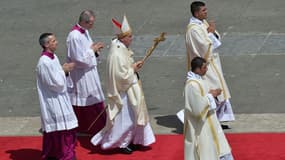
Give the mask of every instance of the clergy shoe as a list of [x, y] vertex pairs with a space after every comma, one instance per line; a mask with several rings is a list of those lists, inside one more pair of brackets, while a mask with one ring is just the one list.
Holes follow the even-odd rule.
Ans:
[[133, 152], [132, 149], [128, 148], [130, 147], [126, 147], [124, 148], [120, 148], [121, 153], [126, 154], [131, 154]]
[[222, 129], [232, 129], [228, 126], [230, 125], [225, 125], [221, 124]]
[[53, 157], [47, 157], [47, 159], [45, 160], [57, 160], [57, 158]]
[[39, 133], [43, 134], [43, 131], [41, 127], [38, 131]]
[[81, 137], [88, 136], [86, 137], [90, 136], [89, 137], [93, 135], [91, 134], [81, 132], [77, 132], [76, 135], [78, 137], [83, 136]]
[[133, 151], [140, 150], [140, 145], [134, 144], [131, 143], [128, 147], [129, 148]]

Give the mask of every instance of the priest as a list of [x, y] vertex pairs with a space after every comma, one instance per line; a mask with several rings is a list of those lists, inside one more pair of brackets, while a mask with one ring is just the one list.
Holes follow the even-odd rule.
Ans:
[[221, 89], [213, 89], [209, 90], [208, 86], [202, 78], [206, 73], [208, 69], [208, 64], [205, 59], [199, 57], [195, 57], [191, 62], [191, 71], [188, 72], [187, 79], [185, 87], [185, 105], [184, 128], [184, 160], [233, 160], [230, 147], [227, 141], [216, 115], [216, 107], [215, 98], [221, 94]]
[[[205, 3], [200, 1], [196, 1], [191, 4], [191, 10], [192, 16], [189, 23], [187, 27], [186, 36], [186, 42], [187, 56], [188, 62], [187, 69], [190, 70], [190, 63], [193, 58], [197, 57], [201, 57], [205, 59], [209, 62], [208, 71], [203, 78], [211, 89], [221, 88], [222, 90], [221, 94], [215, 99], [218, 105], [217, 110], [217, 114], [219, 121], [223, 122], [226, 121], [233, 121], [235, 118], [233, 113], [231, 104], [229, 100], [231, 97], [229, 90], [223, 75], [222, 68], [219, 55], [217, 49], [221, 44], [220, 38], [222, 38], [216, 30], [214, 22], [209, 23], [206, 21], [207, 15], [207, 9]], [[226, 124], [224, 127], [227, 128]]]

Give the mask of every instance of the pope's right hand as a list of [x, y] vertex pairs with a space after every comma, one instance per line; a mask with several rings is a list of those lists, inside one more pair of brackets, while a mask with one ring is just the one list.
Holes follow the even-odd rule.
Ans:
[[136, 73], [138, 71], [142, 68], [144, 62], [142, 61], [138, 61], [136, 62], [132, 65]]

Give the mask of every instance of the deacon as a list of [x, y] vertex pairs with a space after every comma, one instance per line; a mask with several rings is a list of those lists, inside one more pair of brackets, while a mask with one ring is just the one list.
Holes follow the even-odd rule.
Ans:
[[[105, 126], [106, 117], [106, 113], [104, 111], [104, 95], [101, 86], [99, 75], [97, 70], [98, 64], [97, 59], [99, 56], [100, 51], [105, 45], [101, 42], [94, 43], [93, 42], [88, 30], [92, 28], [94, 24], [95, 20], [95, 16], [92, 10], [84, 10], [80, 15], [78, 23], [73, 27], [67, 38], [66, 45], [67, 43], [67, 62], [74, 62], [76, 65], [73, 71], [71, 71], [70, 75], [74, 84], [74, 85], [70, 90], [71, 101], [77, 117], [79, 124], [78, 132], [86, 134], [94, 135], [99, 131]], [[94, 119], [97, 119], [96, 123], [93, 123]]]
[[58, 43], [54, 34], [50, 33], [44, 33], [39, 37], [39, 42], [43, 49], [43, 51], [39, 60], [36, 68], [37, 80], [37, 87], [40, 105], [41, 113], [41, 122], [43, 134], [43, 148], [42, 154], [44, 160], [74, 160], [75, 156], [76, 134], [75, 129], [78, 125], [76, 116], [71, 105], [69, 96], [67, 92], [67, 80], [66, 76], [74, 67], [75, 63], [66, 63], [62, 66], [61, 66], [58, 58], [55, 53], [56, 48]]
[[101, 149], [120, 148], [121, 153], [131, 154], [133, 150], [149, 145], [155, 142], [155, 137], [152, 129], [150, 125], [147, 109], [141, 84], [136, 73], [137, 73], [144, 63], [141, 61], [134, 62], [133, 57], [134, 53], [129, 47], [132, 41], [132, 31], [127, 20], [126, 16], [124, 16], [122, 24], [113, 19], [113, 23], [117, 31], [116, 33], [117, 37], [112, 40], [109, 54], [107, 60], [107, 93], [109, 105], [107, 109], [107, 124], [104, 129], [94, 136], [90, 141], [95, 145], [101, 145]]
[[217, 118], [215, 109], [216, 105], [214, 97], [215, 97], [221, 94], [221, 89], [210, 90], [205, 82], [202, 78], [206, 73], [208, 64], [205, 59], [199, 57], [195, 57], [191, 62], [191, 69], [188, 73], [187, 79], [185, 87], [185, 99], [184, 134], [184, 160], [233, 160], [230, 147], [227, 141], [223, 131]]
[[[223, 75], [222, 68], [220, 60], [219, 55], [216, 50], [221, 44], [220, 39], [221, 37], [215, 29], [215, 25], [212, 21], [208, 24], [206, 20], [207, 16], [207, 9], [205, 3], [200, 1], [196, 1], [191, 4], [191, 12], [193, 16], [190, 19], [190, 21], [187, 27], [186, 38], [186, 45], [188, 61], [188, 70], [190, 70], [190, 63], [193, 58], [197, 57], [201, 57], [205, 59], [209, 62], [208, 71], [204, 77], [203, 77], [211, 89], [215, 89], [219, 88], [223, 90], [220, 95], [216, 99], [218, 105], [217, 110], [217, 114], [219, 121], [223, 122], [226, 121], [232, 121], [235, 119], [233, 113], [231, 105], [229, 100], [231, 96]], [[230, 128], [226, 125], [222, 125], [226, 128]]]

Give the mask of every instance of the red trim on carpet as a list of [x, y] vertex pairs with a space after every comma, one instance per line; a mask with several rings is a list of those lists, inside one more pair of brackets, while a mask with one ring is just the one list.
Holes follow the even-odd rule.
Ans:
[[[156, 135], [157, 142], [151, 146], [140, 151], [135, 151], [130, 155], [126, 155], [122, 154], [116, 150], [103, 151], [97, 147], [92, 146], [89, 142], [89, 137], [79, 137], [76, 152], [78, 160], [149, 160], [183, 160], [183, 135]], [[258, 160], [262, 159], [271, 160], [285, 160], [285, 152], [284, 148], [285, 142], [285, 133], [243, 133], [241, 134], [227, 134], [227, 137], [232, 149], [235, 160]], [[21, 137], [0, 137], [0, 160], [40, 160], [41, 154], [42, 137], [38, 136], [25, 136]]]

